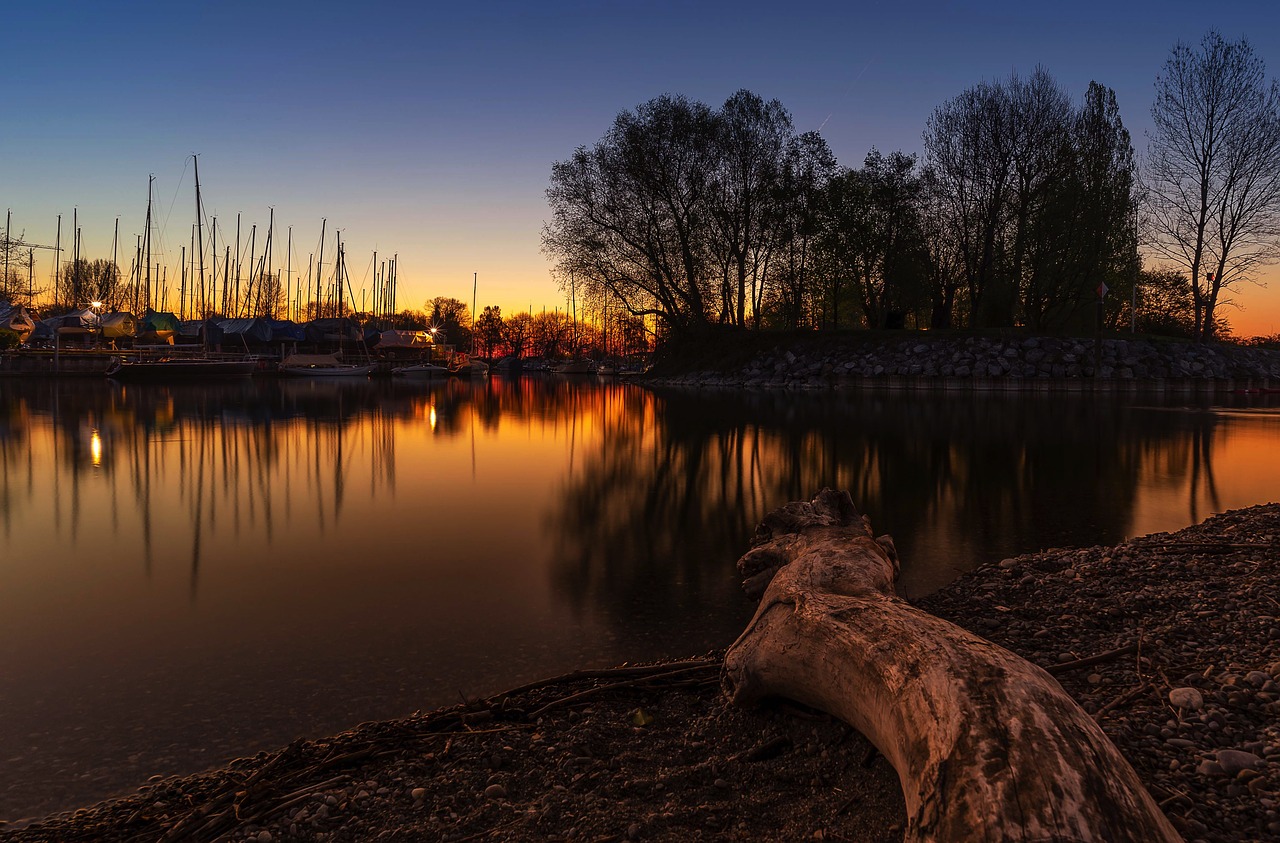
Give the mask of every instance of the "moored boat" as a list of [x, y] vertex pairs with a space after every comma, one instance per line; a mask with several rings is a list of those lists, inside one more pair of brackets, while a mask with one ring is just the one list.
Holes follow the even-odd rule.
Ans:
[[256, 360], [233, 360], [198, 358], [164, 358], [152, 360], [127, 360], [115, 356], [105, 372], [107, 377], [124, 381], [200, 381], [208, 379], [232, 377], [246, 377], [252, 375], [256, 367]]
[[329, 378], [334, 377], [366, 377], [374, 370], [375, 366], [342, 363], [336, 354], [295, 354], [288, 357], [279, 365], [280, 375], [296, 377]]
[[440, 378], [449, 376], [451, 372], [447, 367], [430, 363], [421, 363], [392, 369], [392, 375], [410, 378]]

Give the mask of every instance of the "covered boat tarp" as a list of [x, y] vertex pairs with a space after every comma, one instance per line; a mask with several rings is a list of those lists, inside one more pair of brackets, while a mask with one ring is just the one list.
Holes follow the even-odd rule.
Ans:
[[313, 320], [307, 323], [305, 327], [307, 341], [314, 343], [328, 343], [359, 342], [362, 338], [362, 334], [359, 324], [353, 319], [346, 317], [326, 318]]
[[26, 342], [36, 328], [36, 323], [31, 313], [24, 308], [5, 301], [0, 301], [0, 330], [6, 330], [16, 333], [19, 337], [19, 342]]
[[99, 316], [92, 309], [85, 309], [41, 320], [41, 324], [47, 327], [51, 334], [74, 335], [92, 334], [97, 332], [101, 321]]
[[282, 343], [306, 342], [306, 333], [303, 326], [291, 320], [281, 320], [269, 319], [273, 342]]
[[104, 313], [101, 318], [102, 336], [107, 339], [132, 338], [137, 334], [137, 319], [133, 314], [125, 312]]
[[380, 333], [377, 344], [380, 349], [396, 348], [413, 349], [425, 349], [430, 347], [432, 343], [431, 333], [424, 331], [388, 330]]
[[214, 346], [222, 342], [223, 332], [215, 320], [207, 319], [203, 320], [184, 320], [180, 324], [176, 340], [186, 345], [199, 345]]
[[138, 321], [138, 338], [145, 342], [159, 342], [172, 343], [174, 336], [178, 333], [180, 326], [178, 318], [171, 312], [156, 311], [148, 309]]
[[271, 342], [273, 335], [272, 327], [269, 320], [264, 318], [245, 318], [243, 319], [224, 319], [218, 321], [218, 327], [223, 331], [223, 343], [242, 341], [248, 343], [256, 343], [263, 344]]

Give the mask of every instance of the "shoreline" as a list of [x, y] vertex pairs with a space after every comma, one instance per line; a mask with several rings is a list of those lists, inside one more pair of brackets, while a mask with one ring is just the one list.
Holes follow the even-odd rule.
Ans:
[[664, 386], [823, 390], [861, 388], [1061, 392], [1125, 391], [1186, 393], [1246, 390], [1280, 391], [1280, 350], [1258, 347], [1116, 337], [1101, 340], [1022, 335], [984, 336], [939, 335], [930, 332], [890, 332], [837, 335], [810, 334], [741, 336], [735, 344], [723, 340], [677, 346], [642, 379], [647, 385]]
[[[896, 775], [856, 732], [829, 717], [782, 703], [753, 710], [733, 709], [720, 694], [717, 654], [677, 662], [579, 672], [484, 699], [398, 720], [369, 723], [326, 739], [300, 742], [197, 775], [148, 783], [135, 794], [0, 831], [6, 841], [105, 840], [628, 839], [900, 839], [904, 820]], [[1186, 840], [1280, 839], [1280, 602], [1280, 503], [1226, 512], [1182, 530], [1130, 539], [1112, 547], [1053, 549], [984, 564], [916, 604], [1044, 666], [1104, 728]]]

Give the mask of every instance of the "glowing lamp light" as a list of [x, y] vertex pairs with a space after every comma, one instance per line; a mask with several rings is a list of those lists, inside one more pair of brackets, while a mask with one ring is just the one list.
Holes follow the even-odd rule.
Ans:
[[93, 466], [98, 467], [102, 466], [102, 440], [99, 431], [95, 429], [92, 433], [90, 442], [91, 450], [91, 457]]
[[432, 431], [435, 431], [437, 424], [437, 414], [435, 406], [431, 405], [429, 412], [429, 423]]

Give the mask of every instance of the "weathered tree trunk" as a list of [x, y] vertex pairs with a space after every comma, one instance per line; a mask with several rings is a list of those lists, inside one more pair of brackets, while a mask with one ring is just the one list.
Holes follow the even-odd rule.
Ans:
[[747, 704], [766, 696], [783, 696], [831, 713], [855, 727], [877, 746], [899, 774], [908, 814], [907, 841], [1176, 841], [1180, 838], [1142, 786], [1136, 774], [1097, 725], [1046, 672], [994, 644], [914, 608], [894, 593], [898, 559], [889, 538], [875, 539], [847, 493], [827, 489], [809, 503], [792, 503], [766, 516], [748, 553], [738, 562], [749, 594], [764, 594], [754, 618], [726, 656], [726, 684], [735, 702]]

